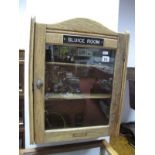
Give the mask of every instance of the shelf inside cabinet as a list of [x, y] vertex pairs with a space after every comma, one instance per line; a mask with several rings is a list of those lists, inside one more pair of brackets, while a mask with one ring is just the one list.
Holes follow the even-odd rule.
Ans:
[[24, 93], [22, 89], [19, 89], [19, 97], [22, 98], [24, 97]]
[[19, 60], [19, 64], [24, 64], [24, 60]]
[[99, 65], [83, 64], [81, 64], [75, 63], [77, 64], [73, 63], [68, 63], [64, 62], [66, 63], [62, 62], [46, 62], [46, 64], [51, 65], [59, 65], [68, 66], [72, 66], [76, 67], [74, 66], [81, 67], [91, 67], [104, 68], [104, 66], [99, 64]]
[[21, 118], [19, 119], [19, 123], [20, 127], [22, 125], [24, 125], [23, 118]]
[[45, 98], [46, 100], [59, 99], [66, 99], [70, 100], [77, 99], [106, 99], [111, 98], [111, 94], [74, 94], [70, 93], [64, 94], [58, 94], [46, 93]]

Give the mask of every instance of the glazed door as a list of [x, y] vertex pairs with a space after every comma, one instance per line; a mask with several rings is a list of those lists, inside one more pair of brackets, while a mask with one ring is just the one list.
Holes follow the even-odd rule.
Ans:
[[[34, 78], [33, 82], [34, 88], [34, 135], [35, 143], [44, 143], [62, 141], [68, 141], [86, 139], [101, 137], [109, 135], [109, 125], [112, 120], [110, 116], [112, 113], [113, 105], [116, 101], [117, 97], [113, 98], [113, 87], [117, 88], [113, 80], [116, 78], [120, 78], [115, 76], [115, 69], [116, 59], [118, 60], [122, 53], [117, 54], [116, 47], [117, 49], [117, 40], [104, 38], [100, 36], [96, 37], [103, 41], [104, 45], [83, 45], [76, 43], [73, 44], [64, 42], [64, 37], [66, 34], [47, 33], [46, 29], [46, 25], [36, 24], [35, 28], [34, 49]], [[92, 38], [92, 36], [83, 36], [86, 38]], [[75, 34], [75, 38], [79, 36]], [[75, 42], [77, 40], [71, 40]]]
[[125, 85], [125, 80], [127, 61], [129, 34], [123, 34], [114, 32], [97, 22], [89, 19], [77, 18], [54, 24], [37, 24], [34, 19], [31, 20], [30, 43], [29, 70], [29, 106], [30, 116], [30, 144], [40, 144], [54, 142], [80, 140], [92, 139], [112, 135], [118, 135], [122, 108]]
[[102, 48], [87, 47], [83, 47], [64, 45], [60, 45], [46, 44], [45, 57], [45, 86], [44, 107], [45, 111], [44, 115], [45, 121], [45, 125], [44, 123], [45, 130], [62, 129], [76, 128], [96, 126], [107, 125], [109, 124], [109, 119], [111, 99], [112, 93], [113, 75], [114, 69], [115, 51]]

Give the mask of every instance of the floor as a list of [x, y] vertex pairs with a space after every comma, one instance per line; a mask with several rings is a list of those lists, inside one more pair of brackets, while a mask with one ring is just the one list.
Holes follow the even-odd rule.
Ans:
[[113, 150], [114, 148], [116, 152], [120, 155], [135, 155], [135, 150], [133, 146], [129, 145], [127, 139], [123, 136], [119, 136], [117, 137], [111, 137], [111, 142], [110, 143], [113, 148]]

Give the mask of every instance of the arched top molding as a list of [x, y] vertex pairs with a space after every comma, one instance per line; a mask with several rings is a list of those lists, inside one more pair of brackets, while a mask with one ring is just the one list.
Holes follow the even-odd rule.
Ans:
[[103, 25], [93, 20], [88, 19], [84, 18], [76, 18], [74, 19], [66, 20], [66, 21], [55, 24], [47, 24], [46, 27], [48, 29], [60, 30], [69, 31], [79, 32], [90, 33], [96, 34], [109, 35], [115, 36], [119, 35], [115, 32], [109, 29]]

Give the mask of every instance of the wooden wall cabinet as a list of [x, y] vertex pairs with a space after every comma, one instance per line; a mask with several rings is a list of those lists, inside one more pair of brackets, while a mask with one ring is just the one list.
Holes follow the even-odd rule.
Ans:
[[119, 131], [121, 110], [122, 112], [124, 89], [125, 85], [127, 58], [128, 50], [129, 34], [125, 33], [117, 33], [112, 31], [100, 24], [94, 21], [87, 19], [78, 18], [51, 25], [36, 23], [34, 19], [31, 20], [30, 44], [29, 67], [29, 86], [30, 120], [30, 142], [33, 143], [40, 144], [54, 142], [79, 140], [95, 138], [112, 135], [118, 135]]

